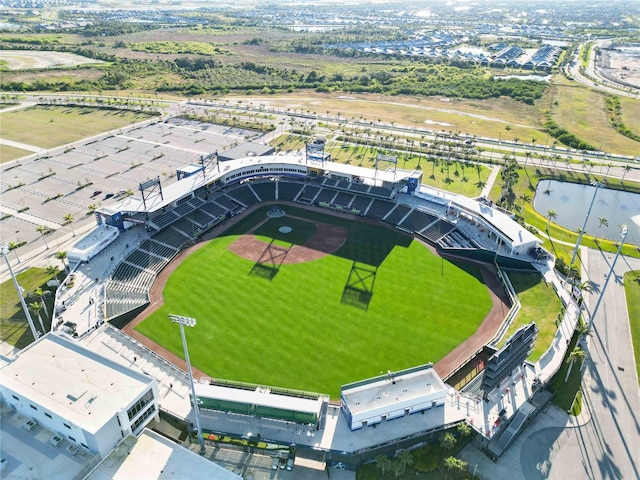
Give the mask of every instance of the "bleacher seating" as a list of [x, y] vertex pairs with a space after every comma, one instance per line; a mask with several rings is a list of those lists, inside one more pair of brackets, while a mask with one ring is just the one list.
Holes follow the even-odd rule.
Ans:
[[179, 218], [179, 216], [173, 211], [169, 211], [162, 214], [150, 220], [159, 228], [161, 229], [167, 226]]
[[344, 206], [350, 206], [350, 205], [354, 198], [354, 195], [349, 193], [343, 192], [339, 192], [336, 196], [333, 201], [334, 204]]
[[214, 198], [213, 201], [219, 205], [225, 208], [226, 210], [233, 211], [241, 205], [225, 194], [223, 194]]
[[414, 210], [398, 225], [409, 230], [413, 232], [422, 230], [424, 228], [435, 221], [436, 217], [427, 213], [416, 210]]
[[267, 182], [260, 182], [252, 183], [251, 187], [258, 196], [262, 202], [271, 201], [275, 200], [275, 189], [276, 183], [272, 181]]
[[398, 225], [401, 220], [411, 211], [411, 208], [403, 205], [398, 204], [388, 215], [383, 218], [384, 222], [394, 225]]
[[180, 205], [174, 209], [174, 212], [180, 216], [181, 216], [185, 215], [193, 210], [193, 207], [188, 203], [190, 202], [187, 202]]
[[365, 184], [359, 183], [351, 183], [349, 190], [364, 193], [368, 192], [370, 188], [370, 186]]
[[318, 193], [321, 189], [321, 187], [314, 185], [310, 185], [308, 184], [303, 187], [302, 191], [299, 196], [298, 200], [305, 203], [310, 203], [314, 200]]
[[340, 180], [336, 183], [335, 188], [346, 190], [350, 188], [351, 184], [352, 183], [347, 181], [341, 180]]
[[371, 187], [368, 193], [371, 195], [383, 197], [387, 198], [391, 198], [393, 192], [389, 189], [381, 187], [377, 187], [373, 186], [375, 187]]
[[[243, 183], [243, 185], [233, 188], [235, 189], [227, 191], [227, 195], [233, 199], [237, 203], [245, 206], [246, 207], [256, 204], [261, 200], [256, 196], [253, 190], [247, 185]], [[234, 210], [231, 207], [230, 210]]]
[[293, 201], [301, 190], [304, 184], [292, 182], [280, 181], [278, 184], [278, 199], [285, 201]]
[[205, 211], [201, 209], [197, 209], [192, 212], [185, 217], [186, 218], [197, 224], [201, 227], [207, 225], [213, 221], [214, 217]]
[[372, 203], [372, 199], [371, 198], [359, 195], [355, 195], [355, 197], [351, 204], [351, 209], [356, 209], [362, 212], [365, 212], [368, 206]]
[[194, 197], [188, 202], [192, 207], [194, 209], [201, 207], [205, 202], [204, 200], [198, 197]]
[[369, 208], [367, 212], [367, 216], [373, 218], [380, 219], [387, 215], [391, 209], [396, 205], [389, 201], [374, 199]]
[[443, 237], [456, 228], [455, 225], [440, 219], [430, 225], [425, 229], [419, 233], [426, 238], [432, 242], [436, 243]]
[[152, 239], [156, 241], [178, 249], [182, 248], [182, 246], [190, 240], [190, 237], [176, 229], [171, 226], [153, 235]]
[[204, 204], [200, 209], [204, 211], [217, 218], [221, 216], [222, 215], [224, 215], [227, 210], [221, 206], [217, 204], [212, 202], [207, 202], [209, 203]]
[[162, 270], [169, 260], [164, 257], [160, 257], [141, 250], [137, 249], [127, 257], [125, 261], [133, 264], [141, 268], [146, 269], [153, 270], [156, 274]]
[[338, 180], [330, 178], [327, 177], [326, 179], [325, 177], [322, 183], [323, 186], [331, 187], [335, 187], [338, 182]]
[[337, 192], [333, 190], [327, 188], [323, 188], [318, 195], [315, 200], [317, 202], [322, 202], [331, 203]]
[[178, 249], [174, 247], [170, 247], [164, 244], [149, 239], [140, 245], [139, 249], [152, 253], [158, 256], [162, 256], [169, 259], [174, 257], [177, 253]]
[[156, 275], [133, 264], [125, 262], [120, 263], [111, 277], [112, 281], [121, 282], [132, 288], [140, 290], [149, 290], [152, 285]]
[[191, 238], [195, 237], [197, 232], [200, 230], [200, 226], [196, 223], [192, 221], [187, 217], [183, 217], [177, 221], [172, 224], [172, 228], [174, 228], [187, 235]]

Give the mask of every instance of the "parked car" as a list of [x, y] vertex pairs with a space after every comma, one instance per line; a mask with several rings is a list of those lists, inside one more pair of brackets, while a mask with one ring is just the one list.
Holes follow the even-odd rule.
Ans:
[[111, 192], [107, 192], [104, 197], [105, 200], [113, 197], [114, 195], [115, 194]]
[[280, 460], [277, 456], [273, 458], [272, 467], [273, 470], [277, 470], [279, 468]]
[[96, 190], [96, 192], [95, 190], [91, 196], [92, 198], [97, 196], [101, 194], [102, 192], [102, 190]]

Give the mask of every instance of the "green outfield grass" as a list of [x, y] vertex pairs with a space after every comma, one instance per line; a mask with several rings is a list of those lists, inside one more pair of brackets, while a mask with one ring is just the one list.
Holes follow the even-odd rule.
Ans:
[[164, 291], [165, 305], [136, 327], [138, 331], [183, 357], [179, 329], [166, 318], [170, 313], [195, 317], [199, 324], [187, 332], [191, 362], [211, 377], [328, 393], [336, 399], [342, 384], [440, 359], [475, 332], [491, 307], [491, 300], [476, 266], [453, 264], [434, 255], [422, 244], [403, 234], [381, 226], [344, 219], [287, 206], [284, 210], [290, 215], [340, 226], [348, 230], [349, 238], [335, 254], [307, 263], [282, 265], [271, 278], [253, 274], [254, 262], [237, 256], [227, 249], [239, 236], [265, 219], [266, 207], [260, 209], [190, 256], [171, 276]]
[[24, 109], [12, 111], [0, 114], [0, 136], [3, 138], [43, 148], [51, 148], [122, 127], [151, 118], [151, 114], [125, 111], [91, 108], [52, 106], [37, 106]]

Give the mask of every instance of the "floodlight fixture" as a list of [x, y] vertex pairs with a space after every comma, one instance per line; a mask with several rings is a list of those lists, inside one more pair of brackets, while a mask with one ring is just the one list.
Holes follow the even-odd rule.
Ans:
[[205, 449], [201, 426], [200, 423], [198, 403], [196, 395], [190, 360], [184, 330], [184, 326], [192, 327], [196, 327], [196, 319], [194, 318], [171, 314], [167, 315], [173, 323], [177, 323], [180, 327], [181, 335], [187, 368], [191, 391], [194, 414], [198, 440], [200, 445], [200, 454], [204, 453]]

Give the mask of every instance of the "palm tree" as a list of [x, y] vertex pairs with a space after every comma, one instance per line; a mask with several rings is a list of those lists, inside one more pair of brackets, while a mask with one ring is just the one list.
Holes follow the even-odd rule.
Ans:
[[521, 211], [521, 216], [524, 216], [524, 205], [525, 203], [530, 201], [531, 199], [531, 197], [526, 193], [524, 193], [518, 197], [522, 200]]
[[557, 213], [554, 209], [550, 209], [547, 213], [548, 222], [547, 225], [546, 230], [548, 233], [550, 223], [553, 218], [554, 221], [557, 217]]
[[376, 466], [381, 472], [381, 476], [384, 477], [386, 471], [389, 471], [391, 468], [392, 461], [386, 456], [382, 454], [380, 455], [379, 455], [375, 458]]
[[623, 168], [623, 175], [621, 179], [621, 182], [622, 184], [627, 173], [631, 171], [632, 169], [633, 168], [629, 165], [625, 165]]
[[[599, 217], [598, 222], [599, 220], [599, 229], [603, 226], [607, 227], [609, 226], [607, 218], [603, 217]], [[596, 236], [596, 240], [597, 242], [597, 238]]]
[[396, 457], [398, 461], [402, 466], [404, 471], [405, 469], [406, 471], [406, 467], [413, 465], [413, 459], [414, 461], [412, 454], [407, 450], [402, 450]]
[[47, 317], [48, 319], [49, 317], [48, 310], [46, 306], [45, 297], [45, 295], [50, 292], [44, 290], [40, 287], [39, 287], [34, 290], [33, 294], [37, 297], [38, 297], [40, 303], [41, 303]]
[[90, 204], [88, 207], [88, 215], [93, 214], [97, 209], [97, 205], [93, 204]]
[[56, 253], [56, 258], [59, 260], [61, 260], [64, 266], [66, 272], [68, 268], [68, 263], [66, 262], [67, 256], [67, 252], [63, 251], [60, 251]]
[[47, 250], [49, 247], [45, 237], [45, 234], [49, 233], [49, 229], [46, 227], [42, 225], [38, 225], [40, 226], [36, 227], [36, 231], [41, 234], [45, 244]]
[[19, 248], [19, 244], [16, 242], [9, 242], [7, 246], [9, 251], [11, 251], [13, 250], [16, 257], [18, 263], [20, 263], [20, 258], [18, 257], [17, 250]]
[[37, 302], [33, 302], [28, 305], [29, 309], [36, 315], [39, 321], [41, 327], [41, 331], [43, 335], [45, 331], [45, 330], [43, 322], [40, 313], [43, 307], [41, 303]]
[[569, 365], [564, 379], [564, 383], [567, 383], [569, 377], [572, 369], [575, 362], [579, 361], [582, 362], [587, 354], [583, 351], [580, 347], [576, 346], [569, 355], [567, 359]]
[[75, 231], [73, 225], [74, 217], [72, 216], [73, 215], [69, 213], [64, 215], [64, 225], [66, 225], [70, 224], [72, 229], [73, 236], [75, 237]]
[[60, 272], [60, 270], [57, 266], [53, 265], [46, 267], [46, 273], [49, 275], [53, 276], [56, 281], [58, 281], [58, 276]]

